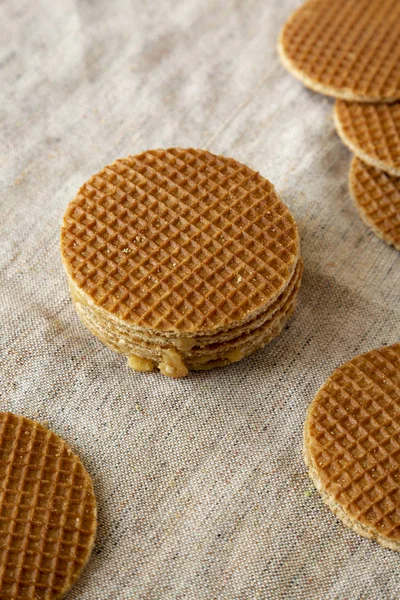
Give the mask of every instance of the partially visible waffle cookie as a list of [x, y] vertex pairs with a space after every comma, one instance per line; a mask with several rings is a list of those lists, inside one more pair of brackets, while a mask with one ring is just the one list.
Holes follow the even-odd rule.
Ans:
[[389, 104], [368, 104], [338, 100], [335, 105], [334, 117], [337, 131], [342, 140], [357, 157], [369, 164], [394, 176], [400, 177], [400, 102]]
[[357, 357], [337, 368], [317, 394], [309, 408], [305, 424], [304, 453], [310, 476], [324, 501], [343, 523], [364, 537], [374, 539], [383, 546], [396, 551], [400, 551], [400, 343], [391, 346], [377, 349]]
[[289, 71], [311, 89], [324, 94], [348, 100], [367, 101], [371, 102], [394, 101], [400, 99], [400, 3], [396, 0], [308, 0], [293, 13], [286, 23], [281, 33], [278, 49], [283, 63]]
[[377, 236], [400, 251], [400, 177], [394, 177], [363, 162], [356, 157], [352, 160], [350, 172], [350, 190], [359, 213], [366, 224], [373, 229]]
[[[267, 312], [276, 304], [277, 322], [281, 322], [279, 299], [291, 283], [298, 289], [301, 277], [299, 239], [296, 223], [288, 209], [279, 199], [272, 184], [258, 173], [232, 159], [214, 155], [203, 150], [173, 148], [168, 150], [153, 150], [117, 161], [90, 179], [67, 208], [61, 234], [61, 252], [71, 291], [81, 318], [107, 344], [130, 357], [130, 366], [150, 370], [150, 359], [163, 370], [160, 348], [178, 353], [182, 364], [182, 353], [190, 352], [194, 346], [205, 347], [234, 338], [251, 329], [254, 323], [261, 326], [273, 315]], [[221, 360], [212, 351], [208, 360]], [[186, 365], [174, 372], [186, 374]]]
[[5, 600], [50, 600], [62, 598], [79, 577], [91, 554], [96, 532], [96, 503], [91, 479], [79, 459], [62, 439], [38, 423], [24, 417], [0, 412], [0, 599]]

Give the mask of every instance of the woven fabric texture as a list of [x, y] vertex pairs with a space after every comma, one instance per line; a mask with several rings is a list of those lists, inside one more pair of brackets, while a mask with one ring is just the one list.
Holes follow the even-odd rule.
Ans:
[[[334, 368], [361, 352], [399, 341], [400, 255], [363, 225], [348, 192], [349, 153], [334, 132], [332, 101], [309, 91], [285, 71], [277, 58], [276, 43], [281, 26], [298, 4], [295, 0], [203, 1], [75, 0], [1, 2], [2, 40], [0, 50], [1, 141], [0, 268], [0, 408], [45, 422], [72, 447], [93, 477], [99, 512], [99, 530], [92, 558], [67, 600], [246, 600], [255, 599], [394, 600], [400, 597], [400, 556], [350, 532], [327, 510], [308, 478], [302, 457], [302, 435], [307, 406]], [[104, 347], [79, 321], [71, 302], [59, 251], [59, 231], [66, 206], [87, 179], [113, 160], [152, 148], [173, 146], [202, 148], [237, 159], [270, 179], [298, 222], [305, 268], [298, 306], [286, 330], [265, 349], [236, 365], [174, 381], [158, 375], [129, 371], [126, 360]]]

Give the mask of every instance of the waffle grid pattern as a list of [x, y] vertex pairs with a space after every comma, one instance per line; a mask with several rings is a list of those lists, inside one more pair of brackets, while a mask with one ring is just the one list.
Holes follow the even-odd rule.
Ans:
[[[238, 361], [229, 358], [232, 352], [240, 352], [240, 360], [268, 343], [279, 334], [293, 313], [296, 305], [296, 296], [279, 311], [272, 323], [265, 324], [255, 331], [244, 334], [234, 343], [230, 340], [218, 348], [209, 348], [196, 351], [191, 351], [181, 354], [185, 364], [189, 369], [195, 369], [201, 365], [212, 364], [216, 361], [227, 359], [225, 364]], [[148, 344], [128, 342], [121, 347], [121, 338], [117, 339], [106, 329], [99, 328], [99, 324], [93, 319], [93, 315], [82, 306], [77, 306], [76, 309], [80, 318], [87, 328], [112, 350], [146, 358], [153, 360], [157, 365], [162, 359], [162, 348]]]
[[400, 177], [393, 177], [371, 166], [364, 163], [355, 157], [352, 162], [350, 174], [350, 186], [353, 197], [361, 215], [368, 225], [372, 227], [378, 235], [398, 250], [400, 250]]
[[400, 103], [388, 104], [376, 104], [352, 103], [338, 100], [335, 107], [335, 116], [338, 123], [338, 131], [344, 142], [354, 153], [359, 154], [361, 159], [379, 168], [400, 177]]
[[247, 167], [234, 161], [199, 150], [170, 149], [147, 152], [139, 156], [120, 160], [93, 177], [80, 191], [66, 211], [61, 243], [64, 263], [71, 277], [96, 303], [125, 320], [146, 327], [165, 330], [173, 329], [195, 331], [203, 327], [212, 328], [250, 317], [274, 300], [289, 281], [298, 259], [299, 247], [298, 233], [293, 217], [277, 197], [272, 184]]
[[[185, 361], [205, 356], [211, 359], [218, 355], [225, 354], [236, 349], [241, 349], [254, 346], [254, 341], [263, 337], [268, 337], [271, 330], [276, 331], [276, 324], [280, 330], [280, 325], [288, 314], [292, 314], [295, 306], [301, 277], [300, 275], [297, 282], [290, 292], [286, 296], [286, 290], [280, 303], [273, 317], [264, 319], [257, 327], [239, 332], [237, 336], [226, 340], [214, 341], [201, 347], [195, 346], [190, 350], [180, 352]], [[89, 329], [103, 341], [111, 342], [114, 349], [127, 354], [137, 354], [156, 359], [162, 350], [162, 346], [171, 347], [171, 343], [161, 344], [154, 342], [144, 341], [136, 338], [123, 331], [109, 328], [106, 323], [100, 322], [88, 308], [78, 304], [76, 308], [81, 319]]]
[[75, 581], [89, 557], [94, 539], [96, 524], [96, 504], [90, 479], [79, 460], [62, 440], [39, 424], [22, 417], [0, 412], [0, 597], [4, 600], [29, 600], [61, 598]]
[[312, 82], [324, 88], [318, 90], [336, 96], [364, 100], [394, 100], [400, 98], [400, 3], [396, 0], [309, 0], [295, 12], [287, 22], [280, 37], [284, 56], [299, 78], [306, 77], [311, 87]]
[[[300, 287], [303, 270], [303, 261], [299, 259], [295, 272], [289, 283], [281, 294], [268, 308], [253, 319], [248, 321], [244, 324], [209, 335], [204, 335], [194, 338], [191, 349], [211, 347], [209, 346], [233, 339], [238, 338], [241, 334], [252, 331], [262, 326], [265, 322], [274, 318], [288, 299], [296, 295]], [[100, 310], [95, 310], [91, 307], [83, 312], [90, 312], [94, 321], [111, 330], [119, 338], [129, 338], [130, 342], [171, 347], [175, 339], [170, 336], [166, 336], [162, 334], [149, 336], [143, 335], [142, 332], [138, 333], [136, 329], [132, 330], [124, 324], [116, 321], [111, 322]], [[70, 292], [75, 304], [86, 306], [85, 302], [85, 298], [81, 291], [71, 285]]]
[[390, 540], [400, 542], [400, 343], [356, 357], [336, 370], [317, 395], [311, 406], [308, 421], [308, 455], [319, 480], [326, 491], [350, 516]]

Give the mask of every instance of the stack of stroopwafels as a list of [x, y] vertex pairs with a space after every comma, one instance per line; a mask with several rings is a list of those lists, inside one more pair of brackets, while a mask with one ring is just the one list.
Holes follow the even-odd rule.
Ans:
[[279, 334], [294, 310], [302, 273], [298, 231], [294, 218], [278, 197], [272, 184], [258, 173], [234, 160], [199, 150], [174, 148], [166, 150], [155, 150], [117, 161], [92, 177], [81, 189], [66, 211], [61, 234], [61, 252], [76, 310], [86, 326], [110, 348], [127, 356], [130, 367], [143, 372], [157, 368], [166, 376], [182, 377], [192, 370], [207, 369], [236, 362], [263, 346]]
[[286, 68], [311, 89], [337, 98], [334, 114], [337, 130], [341, 138], [355, 155], [350, 170], [350, 191], [362, 218], [373, 229], [375, 233], [389, 244], [400, 250], [400, 3], [396, 0], [308, 0], [289, 18], [282, 31], [279, 42], [279, 53]]

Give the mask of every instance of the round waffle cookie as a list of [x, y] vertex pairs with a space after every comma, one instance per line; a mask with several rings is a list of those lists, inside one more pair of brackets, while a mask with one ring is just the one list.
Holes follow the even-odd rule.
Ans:
[[338, 100], [335, 105], [334, 117], [337, 131], [345, 145], [361, 160], [395, 176], [400, 177], [400, 103], [386, 104], [368, 104]]
[[324, 501], [343, 523], [364, 537], [374, 539], [383, 546], [400, 551], [400, 343], [391, 346], [372, 351], [357, 357], [338, 368], [320, 389], [309, 408], [305, 424], [304, 453], [310, 476]]
[[24, 417], [0, 412], [0, 543], [1, 547], [0, 570], [0, 599], [5, 600], [49, 600], [62, 598], [75, 582], [89, 559], [94, 541], [96, 528], [96, 502], [90, 477], [80, 461], [62, 439], [41, 425]]
[[400, 99], [400, 3], [396, 0], [315, 0], [307, 0], [287, 21], [280, 36], [278, 48], [283, 63], [290, 72], [307, 86], [315, 91], [328, 95], [349, 100], [380, 102]]
[[[296, 274], [276, 303], [265, 313], [255, 319], [227, 332], [209, 337], [203, 336], [194, 340], [185, 348], [177, 339], [179, 354], [185, 365], [192, 370], [204, 369], [236, 362], [263, 346], [279, 334], [294, 311], [303, 268], [302, 262], [299, 262]], [[144, 339], [128, 333], [124, 330], [101, 320], [86, 306], [79, 301], [74, 299], [75, 307], [83, 323], [109, 347], [119, 353], [122, 349], [132, 357], [130, 366], [134, 366], [138, 356], [148, 359], [154, 364], [159, 364], [161, 372], [168, 371], [165, 364], [165, 356], [172, 358], [176, 353], [176, 349], [171, 352], [169, 340], [161, 337]]]
[[388, 244], [393, 246], [400, 251], [400, 177], [394, 177], [363, 162], [355, 157], [352, 161], [350, 172], [350, 190], [359, 213], [366, 224], [373, 229], [374, 233]]
[[[110, 347], [128, 356], [130, 366], [139, 370], [151, 370], [157, 365], [165, 375], [185, 376], [189, 365], [213, 366], [235, 362], [270, 339], [293, 308], [301, 277], [298, 229], [292, 215], [278, 197], [272, 184], [258, 173], [232, 159], [214, 155], [203, 150], [173, 148], [166, 150], [154, 150], [116, 161], [91, 178], [80, 190], [66, 210], [61, 235], [62, 259], [68, 275], [70, 289], [79, 315], [88, 327]], [[257, 343], [243, 342], [238, 353], [232, 340], [255, 329], [260, 327]], [[224, 355], [223, 342], [228, 344]]]

